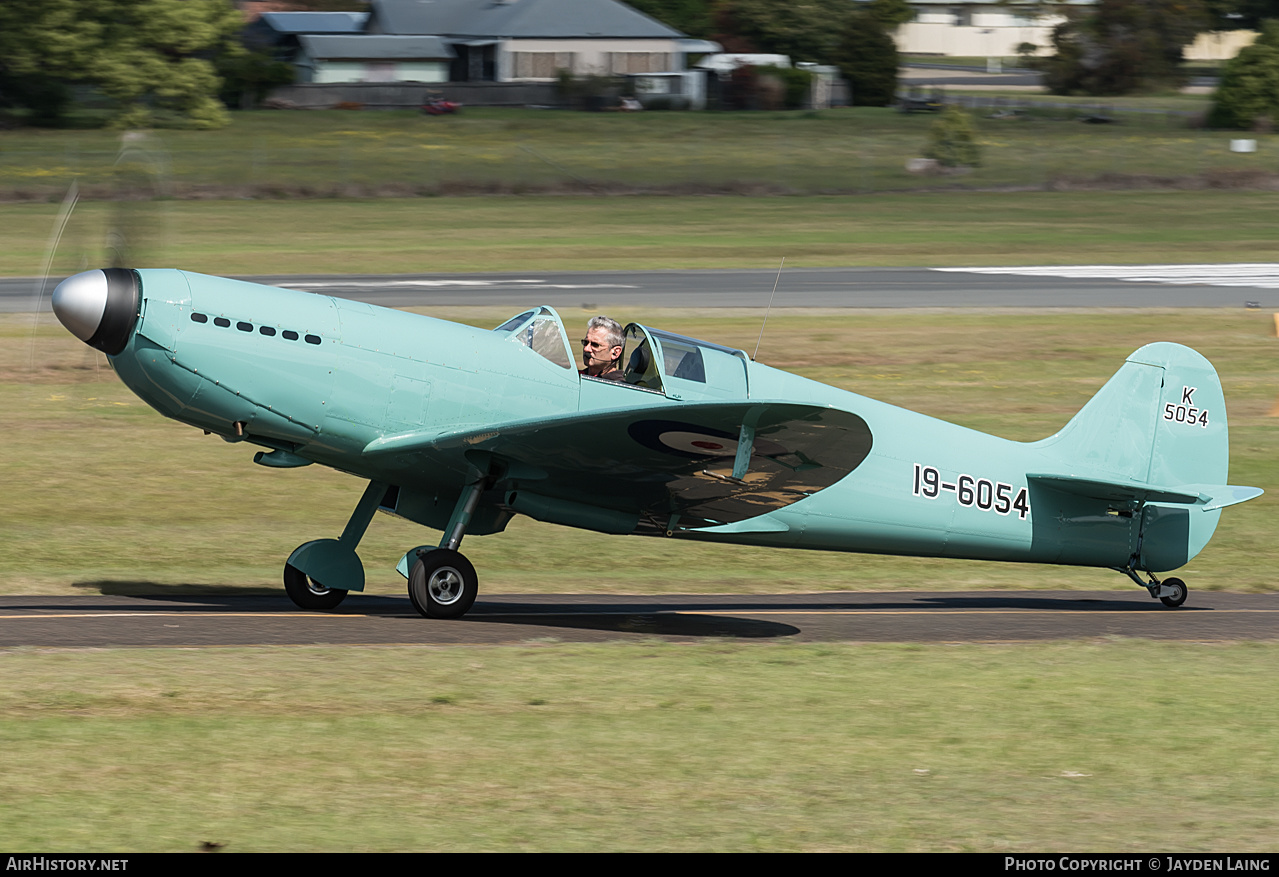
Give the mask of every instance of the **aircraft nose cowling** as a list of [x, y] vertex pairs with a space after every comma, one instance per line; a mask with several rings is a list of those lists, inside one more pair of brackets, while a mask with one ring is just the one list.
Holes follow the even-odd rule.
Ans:
[[65, 279], [55, 289], [52, 296], [52, 307], [59, 321], [77, 338], [109, 355], [119, 354], [127, 344], [138, 317], [139, 297], [139, 281], [136, 273], [130, 269], [109, 268], [89, 270]]

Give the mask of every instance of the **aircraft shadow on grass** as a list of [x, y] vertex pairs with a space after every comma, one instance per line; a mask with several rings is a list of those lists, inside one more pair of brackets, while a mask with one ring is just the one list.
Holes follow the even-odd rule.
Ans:
[[[684, 606], [648, 601], [643, 604], [610, 605], [605, 603], [584, 602], [573, 596], [561, 602], [535, 603], [491, 602], [478, 604], [467, 620], [484, 623], [606, 631], [667, 636], [711, 636], [753, 638], [793, 636], [801, 632], [798, 627], [773, 621], [731, 617], [731, 612], [744, 607], [706, 605]], [[205, 613], [209, 612], [272, 613], [295, 610], [291, 601], [275, 590], [192, 585], [169, 585], [153, 582], [103, 580], [75, 583], [74, 587], [97, 592], [104, 597], [125, 597], [137, 602], [122, 604], [118, 602], [86, 603], [84, 598], [30, 597], [17, 604], [7, 603], [4, 608], [46, 611], [140, 611]], [[403, 597], [362, 594], [354, 597], [337, 612], [396, 618], [418, 617]]]
[[[497, 600], [478, 602], [464, 623], [512, 625], [526, 628], [586, 630], [640, 635], [738, 639], [771, 639], [800, 635], [805, 628], [781, 620], [745, 617], [758, 612], [808, 614], [811, 622], [856, 611], [864, 623], [879, 625], [907, 610], [918, 619], [927, 619], [930, 613], [1024, 611], [1102, 614], [1160, 611], [1158, 605], [1134, 600], [1120, 593], [1113, 597], [1055, 592], [1042, 594], [973, 594], [895, 596], [872, 600], [797, 594], [796, 599], [718, 599], [708, 600], [633, 598], [605, 601], [585, 595], [547, 595], [528, 600]], [[275, 614], [295, 608], [285, 597], [274, 593], [248, 593], [222, 588], [125, 581], [78, 582], [76, 587], [96, 590], [104, 597], [126, 597], [130, 602], [86, 603], [83, 598], [25, 597], [20, 604], [6, 603], [5, 608], [44, 611], [132, 611], [199, 614], [227, 612]], [[403, 597], [362, 594], [353, 596], [336, 614], [352, 613], [401, 621], [415, 616]]]
[[[534, 599], [480, 600], [473, 606], [474, 620], [496, 622], [518, 615], [536, 618], [601, 615], [652, 615], [658, 613], [792, 612], [901, 611], [1007, 609], [1103, 612], [1127, 612], [1146, 609], [1158, 611], [1157, 605], [1132, 599], [1129, 594], [1117, 592], [1113, 598], [1083, 591], [1077, 596], [1059, 592], [1032, 593], [1012, 592], [1005, 594], [979, 593], [898, 595], [876, 600], [832, 598], [821, 595], [797, 595], [793, 601], [783, 598], [691, 601], [683, 597], [669, 602], [660, 598], [614, 597], [605, 602], [589, 595], [545, 595]], [[144, 581], [102, 580], [73, 583], [73, 587], [107, 596], [163, 601], [194, 609], [207, 608], [271, 611], [292, 604], [273, 588], [248, 588], [195, 584], [170, 584]], [[406, 610], [403, 597], [363, 594], [353, 595], [344, 608], [370, 614], [398, 614]], [[90, 608], [78, 598], [68, 603], [57, 597], [31, 597], [45, 608], [79, 609]], [[120, 608], [118, 602], [95, 608]], [[541, 623], [521, 619], [510, 623]]]

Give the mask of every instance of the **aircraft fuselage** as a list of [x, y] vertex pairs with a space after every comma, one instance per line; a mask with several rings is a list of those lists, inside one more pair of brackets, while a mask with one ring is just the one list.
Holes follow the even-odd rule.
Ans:
[[[614, 382], [592, 381], [491, 331], [346, 300], [171, 270], [142, 270], [140, 318], [124, 349], [109, 358], [123, 382], [164, 415], [219, 435], [277, 450], [285, 460], [312, 461], [423, 496], [435, 496], [442, 513], [419, 512], [413, 519], [441, 528], [466, 479], [466, 460], [407, 473], [364, 451], [373, 441], [400, 433], [455, 433], [541, 417], [642, 407], [676, 416], [681, 405], [723, 397], [712, 388], [659, 392]], [[864, 421], [874, 439], [870, 454], [838, 483], [759, 517], [720, 526], [677, 531], [684, 538], [829, 550], [1124, 567], [1139, 555], [1138, 569], [1162, 570], [1182, 565], [1208, 542], [1220, 512], [1198, 510], [1192, 520], [1184, 510], [1147, 502], [1144, 507], [1056, 490], [1028, 477], [1031, 473], [1060, 471], [1063, 463], [1055, 440], [1027, 444], [990, 436], [755, 363], [742, 358], [745, 380], [737, 398], [815, 404], [853, 413]], [[1201, 389], [1215, 429], [1225, 430], [1224, 405]], [[1077, 473], [1105, 472], [1106, 454], [1096, 460], [1071, 463]], [[471, 532], [494, 532], [506, 524], [500, 514]], [[1224, 463], [1213, 480], [1225, 483]]]

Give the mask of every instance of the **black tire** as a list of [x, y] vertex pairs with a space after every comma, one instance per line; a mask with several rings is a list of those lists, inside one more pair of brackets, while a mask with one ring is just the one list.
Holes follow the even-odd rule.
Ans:
[[1173, 596], [1168, 596], [1160, 597], [1160, 601], [1166, 606], [1172, 608], [1180, 607], [1185, 601], [1188, 595], [1188, 589], [1182, 580], [1178, 578], [1169, 578], [1160, 583], [1162, 586], [1174, 589], [1175, 592]]
[[420, 556], [411, 567], [408, 586], [408, 594], [413, 605], [422, 616], [430, 618], [459, 618], [470, 610], [478, 594], [478, 577], [472, 564], [461, 553], [448, 549], [435, 549]]
[[334, 609], [346, 598], [348, 591], [326, 588], [292, 565], [286, 564], [283, 578], [287, 595], [299, 608], [310, 611], [328, 611]]

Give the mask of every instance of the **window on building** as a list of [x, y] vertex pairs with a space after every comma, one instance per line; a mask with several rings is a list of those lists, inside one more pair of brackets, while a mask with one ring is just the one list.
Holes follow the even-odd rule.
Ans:
[[378, 62], [370, 61], [364, 63], [363, 82], [393, 82], [398, 80], [396, 62]]
[[671, 53], [657, 52], [613, 52], [609, 54], [610, 74], [637, 74], [663, 72], [671, 70]]
[[513, 77], [520, 79], [555, 79], [559, 70], [574, 71], [574, 52], [512, 52]]

